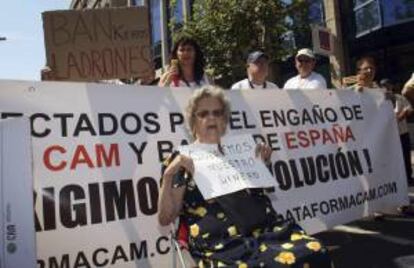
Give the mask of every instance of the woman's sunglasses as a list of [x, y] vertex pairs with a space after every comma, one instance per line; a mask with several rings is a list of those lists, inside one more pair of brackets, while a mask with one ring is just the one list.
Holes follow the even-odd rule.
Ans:
[[218, 109], [214, 110], [205, 110], [199, 111], [195, 113], [195, 116], [200, 119], [203, 119], [210, 115], [211, 116], [217, 118], [221, 117], [225, 114], [224, 113], [223, 109]]

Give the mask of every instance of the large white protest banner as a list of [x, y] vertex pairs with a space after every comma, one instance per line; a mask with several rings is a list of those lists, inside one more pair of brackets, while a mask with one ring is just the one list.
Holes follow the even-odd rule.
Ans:
[[255, 152], [256, 147], [255, 142], [251, 135], [235, 135], [224, 137], [220, 142], [220, 148], [216, 145], [195, 143], [181, 146], [177, 149], [182, 153], [192, 158], [194, 162], [194, 179], [201, 193], [206, 200], [245, 189], [252, 188], [276, 188], [277, 184], [260, 158], [256, 157]]
[[[37, 267], [99, 267], [103, 266], [124, 267], [168, 267], [171, 261], [168, 231], [159, 227], [156, 215], [161, 160], [176, 148], [191, 141], [182, 114], [192, 90], [172, 90], [154, 87], [121, 86], [83, 83], [49, 82], [44, 83], [30, 82], [0, 81], [0, 118], [20, 117], [24, 114], [30, 118], [33, 148], [35, 203], [35, 224], [37, 243]], [[226, 93], [232, 104], [232, 111], [228, 126], [228, 135], [248, 133], [257, 141], [266, 141], [274, 149], [270, 169], [279, 187], [270, 198], [281, 218], [294, 218], [311, 233], [359, 218], [379, 210], [392, 210], [408, 201], [406, 181], [395, 119], [391, 106], [381, 94], [373, 92], [356, 93], [351, 91], [264, 91], [230, 91]]]
[[11, 119], [0, 122], [0, 267], [8, 268], [11, 267], [36, 267], [35, 233], [33, 215], [33, 186], [31, 154], [31, 142], [29, 121], [26, 117], [19, 119]]
[[375, 211], [395, 212], [397, 205], [408, 202], [407, 186], [397, 126], [391, 103], [384, 99], [384, 94], [376, 90], [359, 94], [349, 90], [323, 91], [268, 92], [254, 93], [250, 91], [243, 91], [240, 95], [232, 93], [233, 112], [235, 119], [230, 121], [230, 127], [237, 131], [250, 132], [257, 140], [268, 142], [274, 151], [271, 169], [279, 185], [279, 190], [273, 198], [273, 203], [280, 217], [296, 219], [310, 232], [315, 232], [371, 214]]

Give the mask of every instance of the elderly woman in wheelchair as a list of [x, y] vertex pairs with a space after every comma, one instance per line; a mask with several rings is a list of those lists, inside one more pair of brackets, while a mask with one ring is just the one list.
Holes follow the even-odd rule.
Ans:
[[[204, 199], [192, 177], [194, 166], [192, 159], [175, 151], [163, 164], [163, 170], [158, 217], [161, 225], [167, 225], [179, 219], [180, 239], [188, 239], [189, 252], [199, 267], [293, 267], [316, 268], [333, 267], [327, 251], [318, 240], [309, 236], [296, 224], [290, 221], [282, 221], [278, 219], [265, 189], [257, 189], [243, 190], [208, 200]], [[220, 144], [220, 138], [224, 135], [230, 114], [230, 105], [221, 89], [211, 86], [207, 86], [195, 91], [189, 102], [186, 111], [187, 120], [194, 139], [194, 143], [207, 144]], [[263, 161], [269, 161], [271, 154], [271, 150], [269, 146], [261, 144], [256, 148], [256, 152]]]

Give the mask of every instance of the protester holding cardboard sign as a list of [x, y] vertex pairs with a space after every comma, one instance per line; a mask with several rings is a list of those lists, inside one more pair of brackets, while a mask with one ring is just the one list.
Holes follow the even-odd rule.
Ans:
[[167, 86], [174, 87], [187, 87], [194, 88], [209, 84], [209, 82], [204, 72], [204, 68], [205, 64], [203, 52], [197, 42], [192, 38], [183, 36], [175, 44], [171, 53], [171, 60], [169, 68], [161, 77], [158, 85], [163, 87]]
[[48, 66], [44, 66], [41, 70], [41, 75], [40, 73], [41, 81], [49, 81], [54, 80], [54, 74], [52, 69]]
[[[331, 267], [330, 259], [320, 242], [304, 234], [303, 230], [291, 221], [280, 221], [277, 216], [264, 189], [258, 189], [242, 190], [229, 194], [206, 200], [202, 196], [197, 185], [192, 177], [194, 173], [194, 164], [193, 159], [176, 152], [164, 162], [161, 191], [159, 198], [159, 222], [163, 225], [167, 225], [173, 222], [180, 215], [180, 222], [186, 226], [188, 230], [187, 234], [190, 252], [194, 259], [199, 262], [199, 267], [284, 267], [288, 266], [301, 267], [306, 263], [310, 267]], [[221, 148], [221, 138], [224, 134], [230, 115], [230, 106], [224, 95], [223, 90], [213, 87], [204, 87], [194, 92], [189, 102], [186, 112], [188, 122], [195, 143], [216, 145]], [[271, 149], [266, 145], [262, 144], [257, 146], [257, 154], [265, 162], [270, 158]]]

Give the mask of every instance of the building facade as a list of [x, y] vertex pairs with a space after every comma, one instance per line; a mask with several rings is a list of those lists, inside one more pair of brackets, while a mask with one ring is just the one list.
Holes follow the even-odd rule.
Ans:
[[[332, 86], [341, 88], [342, 78], [355, 74], [355, 60], [364, 55], [372, 55], [378, 62], [378, 79], [388, 77], [401, 84], [409, 77], [414, 70], [414, 9], [414, 0], [310, 0], [309, 5], [309, 22], [327, 27], [335, 37], [334, 55], [329, 57], [319, 56], [318, 69], [326, 78], [332, 78]], [[148, 7], [151, 23], [153, 56], [156, 69], [160, 69], [168, 64], [169, 52], [172, 44], [170, 31], [168, 24], [170, 18], [174, 17], [176, 22], [184, 22], [191, 12], [192, 0], [130, 0], [72, 0], [69, 8], [74, 9], [135, 6], [144, 5]], [[275, 76], [280, 84], [296, 72], [292, 57], [280, 64], [280, 72]], [[292, 43], [298, 48], [311, 46], [310, 34], [296, 33], [291, 33]], [[170, 6], [171, 2], [175, 3], [174, 7]]]
[[[325, 9], [327, 12], [327, 26], [338, 33], [337, 40], [341, 47], [340, 51], [336, 56], [340, 57], [341, 70], [344, 76], [355, 74], [355, 63], [358, 58], [365, 55], [373, 56], [376, 60], [378, 65], [377, 80], [384, 78], [390, 78], [400, 85], [409, 78], [414, 70], [414, 24], [414, 1], [410, 0], [350, 0], [346, 1], [332, 0], [325, 0]], [[331, 3], [335, 3], [333, 8]], [[335, 26], [333, 22], [337, 22]]]
[[[343, 78], [356, 74], [355, 63], [358, 58], [367, 55], [374, 57], [378, 64], [377, 79], [390, 78], [400, 86], [409, 78], [414, 70], [414, 13], [414, 1], [409, 0], [312, 0], [309, 3], [309, 22], [328, 28], [334, 37], [334, 54], [329, 57], [319, 56], [317, 69], [326, 77], [331, 79], [333, 87], [343, 87]], [[285, 79], [294, 73], [293, 58], [282, 64], [281, 78]], [[294, 35], [296, 47], [311, 46], [309, 34]]]

